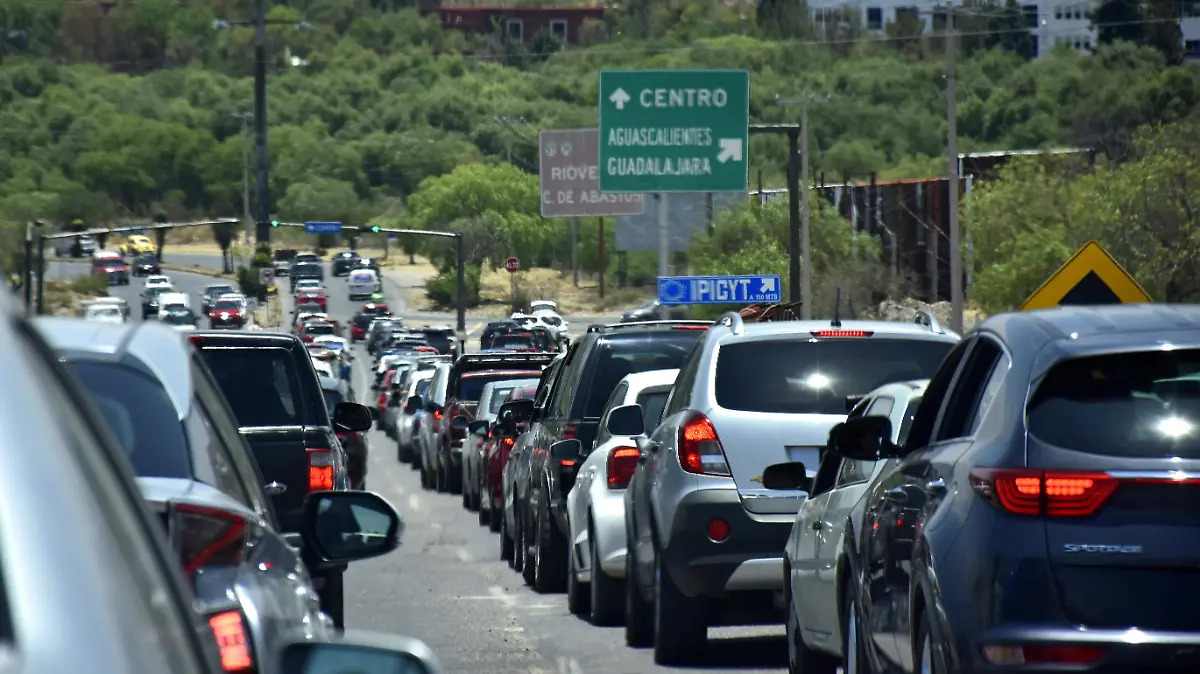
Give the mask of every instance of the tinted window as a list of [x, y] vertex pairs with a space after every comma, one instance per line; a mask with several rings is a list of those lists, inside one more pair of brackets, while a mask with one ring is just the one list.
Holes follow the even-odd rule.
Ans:
[[231, 300], [220, 300], [213, 305], [216, 310], [236, 311], [242, 307], [239, 302]]
[[490, 344], [490, 348], [500, 349], [507, 348], [535, 348], [534, 340], [532, 334], [527, 335], [499, 335], [492, 339]]
[[1044, 442], [1078, 451], [1096, 454], [1141, 457], [1200, 457], [1200, 349], [1117, 354], [1069, 360], [1057, 365], [1049, 371], [1029, 402], [1027, 416], [1029, 434]]
[[496, 374], [485, 374], [468, 377], [461, 377], [459, 381], [457, 398], [461, 401], [479, 401], [482, 395], [482, 391], [486, 384], [492, 382], [526, 378], [539, 376], [539, 371], [515, 373], [511, 372]]
[[92, 396], [114, 434], [129, 456], [137, 475], [147, 477], [167, 477], [188, 478], [192, 476], [188, 445], [183, 426], [173, 405], [165, 390], [158, 381], [131, 368], [115, 363], [73, 362], [72, 367], [84, 386]]
[[369, 326], [374, 318], [373, 316], [366, 314], [359, 314], [354, 317], [354, 324], [360, 328], [365, 329]]
[[506, 398], [513, 389], [513, 387], [498, 388], [498, 387], [493, 389], [490, 400], [486, 408], [487, 410], [492, 411], [498, 410]]
[[720, 349], [716, 371], [716, 395], [718, 406], [732, 410], [779, 413], [846, 414], [845, 399], [848, 395], [863, 394], [888, 383], [930, 378], [954, 344], [946, 342], [914, 339], [859, 338], [811, 342], [807, 340], [757, 341], [728, 344]]
[[335, 406], [340, 403], [345, 401], [341, 391], [335, 390], [323, 389], [323, 395], [325, 404], [330, 415], [333, 416]]
[[198, 321], [197, 317], [189, 310], [177, 310], [173, 309], [168, 312], [163, 319], [164, 322], [173, 325], [190, 325], [195, 326]]
[[288, 350], [275, 348], [237, 349], [205, 348], [201, 352], [241, 426], [283, 426], [324, 423], [305, 414], [298, 375], [292, 356]]
[[585, 418], [598, 418], [603, 412], [604, 405], [617, 385], [626, 375], [653, 370], [680, 368], [688, 354], [705, 330], [674, 330], [667, 332], [617, 337], [603, 339], [597, 344], [593, 361], [591, 382], [587, 384], [586, 397], [583, 409]]
[[415, 394], [423, 397], [427, 395], [432, 382], [432, 378], [427, 378], [417, 383], [416, 387]]
[[337, 333], [331, 324], [310, 324], [305, 326], [304, 331], [305, 335], [334, 335]]
[[431, 346], [435, 348], [441, 353], [445, 354], [450, 352], [450, 342], [449, 335], [440, 331], [420, 331], [424, 336], [427, 343]]
[[637, 396], [636, 401], [641, 407], [643, 411], [643, 420], [645, 428], [647, 432], [651, 431], [658, 426], [662, 418], [662, 414], [669, 394], [669, 389], [656, 392], [643, 392]]
[[231, 286], [211, 286], [206, 289], [205, 294], [210, 297], [214, 297], [229, 293], [235, 292]]
[[897, 444], [903, 445], [907, 437], [922, 398], [918, 396], [910, 399], [905, 411], [897, 437]]

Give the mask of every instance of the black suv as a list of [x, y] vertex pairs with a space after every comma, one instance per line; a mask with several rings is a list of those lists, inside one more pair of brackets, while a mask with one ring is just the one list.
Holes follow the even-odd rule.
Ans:
[[568, 349], [543, 411], [536, 412], [529, 432], [531, 436], [518, 444], [509, 460], [527, 464], [527, 469], [515, 471], [518, 476], [513, 495], [516, 525], [513, 537], [520, 542], [516, 554], [524, 554], [523, 575], [538, 592], [562, 591], [566, 584], [569, 523], [566, 510], [566, 498], [575, 481], [578, 462], [550, 459], [550, 447], [561, 440], [578, 439], [586, 452], [590, 451], [597, 435], [601, 415], [610, 395], [622, 379], [629, 374], [654, 370], [679, 368], [711, 323], [703, 321], [664, 321], [593, 326]]
[[331, 259], [331, 274], [335, 277], [348, 276], [350, 272], [356, 265], [361, 256], [356, 251], [350, 250], [346, 250], [335, 254]]

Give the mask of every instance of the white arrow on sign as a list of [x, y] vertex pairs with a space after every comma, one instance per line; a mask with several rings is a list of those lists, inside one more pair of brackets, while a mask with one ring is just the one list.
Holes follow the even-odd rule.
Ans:
[[621, 88], [618, 88], [610, 95], [609, 100], [615, 105], [618, 110], [623, 110], [625, 104], [629, 102], [631, 98], [628, 93]]
[[731, 159], [734, 161], [742, 161], [743, 155], [742, 139], [736, 139], [724, 138], [719, 140], [720, 151], [717, 156], [717, 161], [721, 163], [725, 163]]
[[761, 279], [760, 293], [774, 293], [776, 290], [776, 283], [774, 278], [767, 279]]

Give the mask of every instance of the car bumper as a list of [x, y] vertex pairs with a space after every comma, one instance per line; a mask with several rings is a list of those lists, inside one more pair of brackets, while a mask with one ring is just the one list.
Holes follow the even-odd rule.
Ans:
[[1098, 647], [1104, 650], [1104, 655], [1085, 670], [1090, 674], [1127, 674], [1131, 672], [1200, 672], [1200, 634], [1195, 633], [1146, 631], [1126, 629], [1099, 629], [1076, 626], [1051, 626], [1021, 625], [1017, 626], [1000, 626], [986, 630], [983, 637], [976, 645], [969, 647], [959, 643], [964, 662], [971, 662], [973, 671], [995, 671], [1010, 670], [1037, 674], [1066, 671], [1062, 665], [1038, 665], [1006, 666], [993, 664], [983, 659], [982, 650], [985, 645], [1007, 644], [1060, 646], [1065, 644]]
[[[678, 505], [667, 541], [660, 554], [671, 577], [686, 596], [722, 598], [734, 592], [763, 590], [778, 591], [783, 589], [783, 555], [795, 515], [764, 515], [749, 513], [742, 506], [736, 489], [707, 489], [686, 494]], [[715, 542], [707, 536], [707, 524], [714, 519], [723, 519], [729, 526], [729, 536], [721, 542]]]
[[594, 537], [591, 544], [596, 546], [601, 570], [608, 576], [622, 579], [625, 575], [625, 565], [627, 550], [626, 542], [624, 490], [611, 490], [604, 486], [598, 486], [592, 490], [591, 508]]

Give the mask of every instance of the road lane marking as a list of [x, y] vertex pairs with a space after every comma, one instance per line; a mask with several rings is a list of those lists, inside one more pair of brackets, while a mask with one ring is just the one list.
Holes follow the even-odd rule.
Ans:
[[516, 609], [518, 605], [517, 598], [507, 593], [501, 586], [490, 586], [488, 589], [488, 593], [493, 597], [500, 601], [509, 609]]
[[559, 674], [583, 674], [583, 670], [576, 658], [557, 657], [557, 670]]
[[460, 547], [455, 550], [455, 555], [459, 562], [466, 564], [475, 562], [474, 557], [464, 548]]
[[408, 496], [407, 502], [409, 509], [415, 512], [419, 512], [421, 509], [421, 504], [419, 499], [416, 494], [412, 494]]

